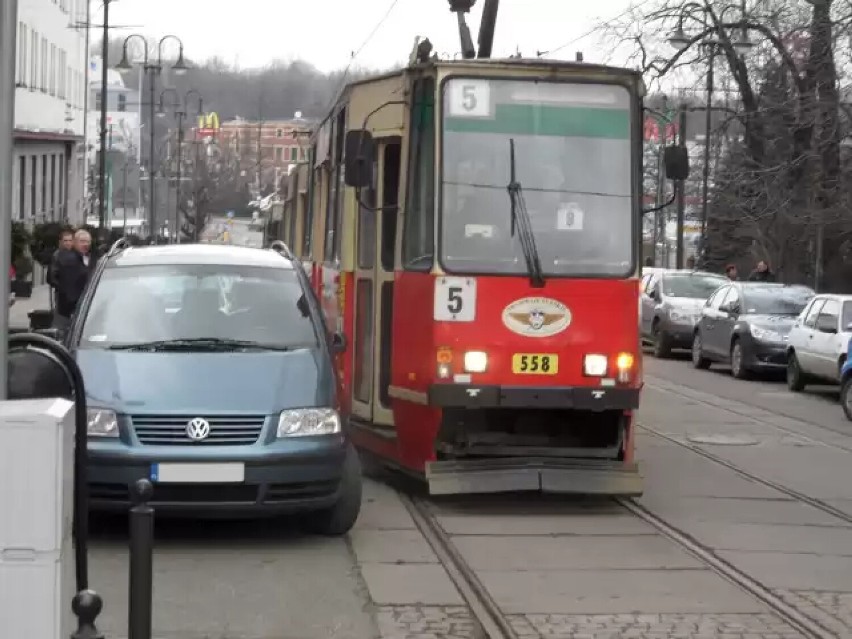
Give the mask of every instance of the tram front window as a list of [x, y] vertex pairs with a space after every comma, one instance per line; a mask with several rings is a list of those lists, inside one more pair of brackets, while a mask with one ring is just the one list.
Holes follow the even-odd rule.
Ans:
[[526, 274], [528, 269], [517, 228], [512, 233], [511, 203], [507, 188], [510, 180], [510, 140], [514, 140], [516, 174], [530, 218], [544, 276], [625, 276], [631, 272], [635, 261], [632, 184], [631, 105], [629, 92], [621, 86], [454, 78], [445, 83], [442, 155], [441, 243], [442, 264], [448, 272]]

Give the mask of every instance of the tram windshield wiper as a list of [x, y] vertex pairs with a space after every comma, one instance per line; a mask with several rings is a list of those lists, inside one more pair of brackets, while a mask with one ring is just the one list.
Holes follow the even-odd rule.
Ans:
[[121, 344], [114, 344], [108, 347], [111, 350], [175, 351], [211, 351], [245, 349], [281, 351], [290, 351], [309, 347], [305, 345], [290, 345], [266, 343], [249, 340], [244, 340], [208, 337], [199, 338], [185, 338]]
[[507, 187], [510, 199], [511, 214], [510, 225], [510, 233], [513, 237], [517, 226], [519, 239], [530, 277], [531, 285], [536, 288], [544, 287], [545, 282], [538, 252], [531, 220], [526, 205], [521, 185], [516, 176], [515, 147], [515, 140], [510, 137], [510, 181]]

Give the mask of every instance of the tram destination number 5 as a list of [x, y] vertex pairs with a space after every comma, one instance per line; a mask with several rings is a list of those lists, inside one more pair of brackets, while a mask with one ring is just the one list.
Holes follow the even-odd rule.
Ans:
[[459, 117], [489, 117], [491, 113], [490, 86], [488, 82], [483, 80], [457, 79], [451, 82], [451, 94], [450, 111], [452, 116]]
[[434, 294], [433, 318], [437, 321], [460, 322], [471, 322], [475, 321], [476, 301], [476, 280], [472, 278], [440, 277], [436, 279]]

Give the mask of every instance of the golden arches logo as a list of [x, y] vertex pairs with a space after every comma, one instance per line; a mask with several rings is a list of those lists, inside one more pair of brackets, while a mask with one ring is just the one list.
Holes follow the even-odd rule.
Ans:
[[198, 116], [198, 128], [207, 130], [218, 131], [220, 128], [220, 124], [218, 114], [214, 112], [210, 113], [202, 114]]

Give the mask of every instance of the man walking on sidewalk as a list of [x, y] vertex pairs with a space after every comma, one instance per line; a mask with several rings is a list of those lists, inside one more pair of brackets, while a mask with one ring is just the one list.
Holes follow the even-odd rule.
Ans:
[[78, 230], [74, 236], [73, 248], [69, 250], [63, 249], [57, 253], [56, 284], [56, 307], [54, 315], [53, 327], [63, 331], [70, 326], [71, 317], [84, 290], [90, 274], [94, 266], [94, 260], [90, 254], [91, 246], [91, 236], [86, 230]]
[[59, 245], [53, 253], [48, 264], [48, 268], [46, 278], [46, 283], [52, 288], [51, 303], [51, 307], [55, 309], [56, 305], [56, 289], [57, 285], [58, 257], [61, 251], [68, 251], [73, 250], [74, 242], [74, 233], [72, 229], [65, 229], [60, 233]]

